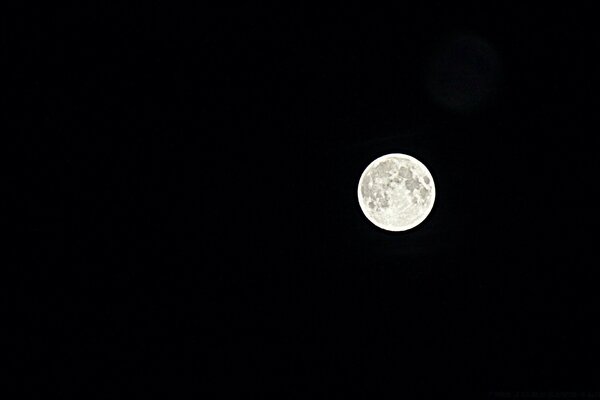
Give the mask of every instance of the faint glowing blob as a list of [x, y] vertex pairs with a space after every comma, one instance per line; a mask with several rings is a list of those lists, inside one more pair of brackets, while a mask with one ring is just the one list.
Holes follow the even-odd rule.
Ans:
[[430, 57], [426, 70], [426, 82], [427, 90], [434, 101], [445, 108], [455, 111], [466, 112], [476, 109], [492, 98], [497, 89], [500, 76], [500, 63], [498, 54], [492, 46], [484, 39], [473, 35], [456, 35], [440, 44]]

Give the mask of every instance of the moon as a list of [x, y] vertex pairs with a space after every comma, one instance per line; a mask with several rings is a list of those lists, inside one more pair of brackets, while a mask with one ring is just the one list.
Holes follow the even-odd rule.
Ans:
[[424, 221], [432, 210], [435, 198], [435, 187], [432, 175], [422, 162], [411, 156], [404, 154], [394, 153], [382, 156], [371, 162], [361, 175], [358, 186], [358, 198], [360, 206], [367, 219], [380, 228], [389, 231], [405, 231], [415, 227]]

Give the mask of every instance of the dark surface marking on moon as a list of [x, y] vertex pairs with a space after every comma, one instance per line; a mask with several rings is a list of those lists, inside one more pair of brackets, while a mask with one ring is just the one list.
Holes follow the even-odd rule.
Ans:
[[406, 180], [405, 185], [408, 190], [420, 189], [421, 185], [417, 180], [413, 179], [408, 179], [410, 180]]

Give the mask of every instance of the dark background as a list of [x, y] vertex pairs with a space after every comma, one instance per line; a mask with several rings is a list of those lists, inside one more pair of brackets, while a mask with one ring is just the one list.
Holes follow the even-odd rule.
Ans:
[[[98, 4], [13, 10], [3, 16], [2, 63], [8, 71], [3, 103], [10, 125], [5, 134], [9, 162], [5, 195], [16, 223], [8, 248], [10, 279], [9, 312], [17, 317], [13, 351], [20, 390], [45, 393], [90, 392], [101, 398], [126, 391], [275, 392], [286, 398], [303, 398], [310, 393], [369, 392], [401, 397], [439, 393], [492, 398], [532, 391], [554, 394], [599, 390], [598, 274], [595, 248], [598, 217], [596, 179], [598, 39], [591, 6], [575, 2], [541, 6], [510, 2], [422, 2], [385, 8], [352, 5], [196, 8], [157, 5], [109, 7]], [[376, 228], [362, 215], [355, 194], [360, 173], [375, 157], [392, 152], [409, 153], [425, 163], [434, 176], [437, 193], [435, 207], [425, 222], [410, 231], [392, 234]]]

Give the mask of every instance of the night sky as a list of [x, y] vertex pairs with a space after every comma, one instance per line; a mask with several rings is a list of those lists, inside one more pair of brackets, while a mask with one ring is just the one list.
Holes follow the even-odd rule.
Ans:
[[[6, 167], [8, 214], [16, 217], [6, 255], [11, 257], [8, 302], [15, 338], [13, 370], [21, 392], [67, 394], [104, 399], [127, 393], [274, 393], [283, 399], [361, 393], [401, 398], [436, 398], [440, 395], [485, 398], [600, 397], [599, 265], [597, 259], [598, 32], [591, 4], [525, 5], [521, 2], [398, 2], [395, 7], [333, 6], [216, 7], [73, 5], [16, 10], [3, 16], [2, 63], [8, 70], [3, 98], [7, 126], [5, 147], [16, 160]], [[408, 153], [423, 162], [435, 177], [436, 201], [431, 215], [418, 227], [398, 234], [378, 229], [363, 216], [356, 197], [359, 175], [372, 160], [387, 153]]]

